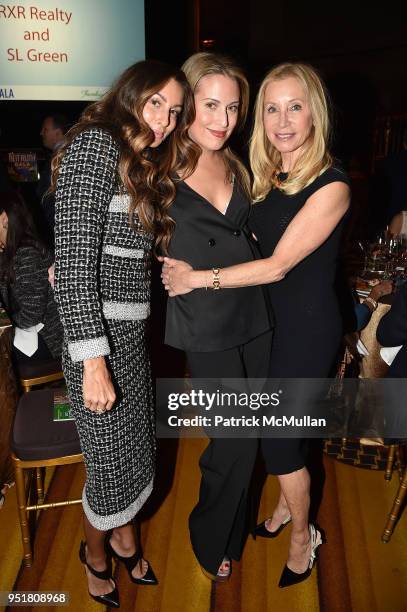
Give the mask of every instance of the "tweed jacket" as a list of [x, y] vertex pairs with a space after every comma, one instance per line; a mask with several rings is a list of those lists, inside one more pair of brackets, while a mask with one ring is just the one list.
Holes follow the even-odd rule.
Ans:
[[109, 338], [109, 326], [115, 321], [144, 321], [150, 314], [150, 278], [152, 235], [144, 231], [135, 214], [136, 229], [130, 225], [128, 212], [130, 201], [118, 177], [119, 145], [107, 131], [100, 128], [92, 128], [79, 134], [69, 146], [61, 164], [56, 193], [55, 240], [55, 295], [64, 329], [68, 351], [71, 359], [76, 362], [112, 353]]
[[52, 290], [48, 280], [48, 268], [52, 262], [52, 258], [48, 255], [44, 257], [38, 249], [33, 246], [23, 246], [17, 250], [14, 260], [14, 280], [7, 286], [3, 283], [0, 289], [1, 299], [7, 311], [14, 326], [25, 330], [42, 322], [44, 326], [40, 333], [52, 355], [56, 358], [61, 356], [63, 332]]

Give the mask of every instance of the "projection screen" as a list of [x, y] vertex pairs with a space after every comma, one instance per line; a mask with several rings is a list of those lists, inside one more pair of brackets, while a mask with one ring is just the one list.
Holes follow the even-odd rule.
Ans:
[[134, 62], [145, 58], [144, 0], [20, 0], [19, 4], [0, 4], [0, 100], [39, 100], [90, 101], [99, 99], [121, 71]]

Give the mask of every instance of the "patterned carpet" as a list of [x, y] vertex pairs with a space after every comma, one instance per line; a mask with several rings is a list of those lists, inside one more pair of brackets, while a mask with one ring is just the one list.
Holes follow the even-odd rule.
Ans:
[[[227, 583], [214, 585], [203, 576], [191, 551], [187, 527], [187, 517], [196, 500], [199, 478], [197, 460], [206, 440], [188, 439], [179, 442], [165, 441], [161, 443], [159, 462], [161, 469], [157, 477], [154, 496], [143, 513], [142, 534], [145, 555], [151, 562], [160, 582], [158, 587], [140, 587], [130, 583], [122, 567], [115, 569], [121, 599], [121, 609], [125, 612], [230, 612], [387, 612], [407, 610], [407, 510], [403, 515], [389, 544], [382, 544], [380, 538], [385, 520], [397, 488], [396, 473], [390, 484], [384, 481], [383, 472], [359, 469], [339, 463], [328, 457], [316, 458], [314, 468], [322, 478], [314, 478], [313, 498], [318, 509], [318, 522], [325, 530], [328, 543], [321, 547], [317, 569], [305, 583], [286, 589], [278, 589], [277, 584], [286, 556], [289, 538], [289, 527], [276, 540], [248, 539], [241, 564], [234, 564], [232, 579]], [[2, 546], [0, 565], [0, 590], [66, 590], [71, 595], [68, 609], [75, 612], [102, 611], [103, 607], [88, 597], [83, 569], [77, 558], [79, 542], [82, 536], [80, 506], [44, 511], [38, 521], [35, 544], [35, 562], [32, 568], [20, 569], [21, 547], [14, 488], [9, 491], [4, 507], [0, 512], [0, 535]], [[83, 467], [74, 465], [58, 469], [52, 478], [48, 494], [49, 500], [58, 500], [67, 493], [73, 497], [80, 496], [83, 480]], [[264, 488], [259, 511], [259, 517], [266, 517], [277, 497], [276, 479], [269, 478]], [[34, 609], [50, 611], [52, 607], [37, 607]]]

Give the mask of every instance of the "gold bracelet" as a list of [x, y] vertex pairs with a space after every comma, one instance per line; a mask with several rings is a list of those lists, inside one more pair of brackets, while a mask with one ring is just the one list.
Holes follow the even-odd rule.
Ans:
[[376, 310], [378, 306], [378, 302], [371, 297], [369, 296], [365, 298], [364, 303], [368, 302], [369, 303], [372, 305], [373, 310]]
[[219, 290], [221, 287], [220, 282], [220, 278], [219, 273], [220, 275], [220, 269], [216, 268], [213, 268], [212, 271], [213, 275], [212, 282], [212, 286], [213, 290]]

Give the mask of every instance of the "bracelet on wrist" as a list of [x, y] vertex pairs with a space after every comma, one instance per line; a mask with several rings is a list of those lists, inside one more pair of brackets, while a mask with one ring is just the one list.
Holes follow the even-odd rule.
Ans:
[[220, 281], [220, 269], [216, 268], [213, 268], [212, 271], [213, 276], [212, 277], [212, 289], [214, 290], [218, 290], [221, 288]]

